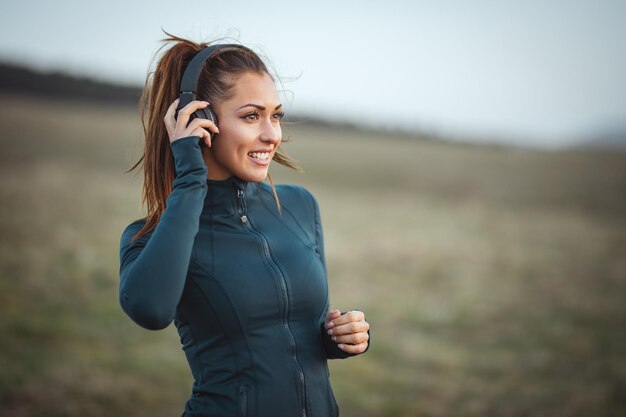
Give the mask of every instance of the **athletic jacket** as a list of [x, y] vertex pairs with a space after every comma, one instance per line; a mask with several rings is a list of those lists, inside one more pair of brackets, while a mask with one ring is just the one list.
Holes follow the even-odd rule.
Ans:
[[278, 209], [270, 187], [264, 183], [246, 182], [234, 176], [222, 181], [207, 180], [207, 169], [201, 154], [199, 136], [191, 136], [174, 141], [171, 146], [175, 161], [176, 177], [164, 211], [155, 230], [131, 243], [131, 238], [145, 223], [145, 219], [137, 220], [126, 227], [121, 236], [120, 249], [120, 305], [137, 324], [148, 329], [162, 329], [174, 322], [194, 378], [192, 394], [185, 404], [184, 417], [210, 417], [258, 416], [263, 417], [325, 417], [338, 415], [338, 408], [330, 385], [327, 359], [353, 356], [338, 348], [325, 331], [324, 324], [329, 305], [322, 230], [317, 202], [310, 192], [298, 185], [277, 185], [276, 190], [281, 204], [282, 214]]

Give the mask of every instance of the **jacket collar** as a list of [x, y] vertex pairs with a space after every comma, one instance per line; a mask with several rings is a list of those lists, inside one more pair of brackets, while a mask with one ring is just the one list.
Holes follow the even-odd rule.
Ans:
[[207, 186], [207, 192], [204, 203], [204, 206], [208, 213], [216, 215], [240, 215], [241, 205], [239, 194], [242, 193], [242, 197], [249, 201], [251, 197], [256, 190], [257, 185], [256, 183], [243, 180], [235, 176], [232, 176], [224, 180], [206, 180]]
[[234, 190], [240, 189], [244, 190], [248, 189], [253, 183], [243, 180], [235, 176], [231, 176], [224, 180], [217, 180], [205, 179], [209, 190], [216, 189], [230, 189], [228, 190], [236, 189]]

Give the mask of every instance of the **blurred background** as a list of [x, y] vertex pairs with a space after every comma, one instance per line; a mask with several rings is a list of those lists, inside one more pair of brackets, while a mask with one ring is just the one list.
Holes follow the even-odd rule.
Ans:
[[4, 2], [0, 13], [0, 416], [179, 416], [193, 382], [174, 325], [158, 333], [142, 329], [125, 316], [118, 304], [119, 237], [126, 224], [145, 215], [140, 202], [141, 173], [123, 173], [141, 157], [142, 143], [138, 98], [165, 31], [200, 42], [224, 37], [251, 46], [272, 64], [286, 108], [285, 149], [306, 170], [301, 175], [273, 166], [274, 181], [303, 184], [319, 198], [324, 228], [332, 308], [364, 310], [372, 327], [372, 347], [365, 356], [331, 363], [331, 379], [343, 416], [626, 416], [626, 3], [619, 1], [453, 1], [377, 2], [359, 1], [274, 4], [253, 2], [184, 4], [164, 1], [106, 2]]

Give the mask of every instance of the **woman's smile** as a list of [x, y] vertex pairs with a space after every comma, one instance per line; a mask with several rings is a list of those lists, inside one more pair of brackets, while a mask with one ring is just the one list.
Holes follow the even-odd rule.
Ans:
[[247, 154], [251, 161], [258, 165], [265, 166], [269, 165], [269, 164], [271, 160], [270, 156], [273, 156], [271, 150], [259, 150], [255, 151], [252, 151]]

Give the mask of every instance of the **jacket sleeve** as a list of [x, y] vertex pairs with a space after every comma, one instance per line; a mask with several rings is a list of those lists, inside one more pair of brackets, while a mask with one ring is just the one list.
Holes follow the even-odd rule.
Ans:
[[169, 325], [174, 318], [176, 307], [182, 294], [187, 274], [195, 237], [199, 229], [199, 220], [207, 190], [207, 168], [202, 157], [199, 136], [190, 136], [172, 141], [171, 148], [175, 162], [176, 177], [172, 186], [172, 191], [166, 201], [166, 207], [156, 227], [153, 231], [131, 243], [131, 238], [143, 225], [142, 221], [130, 223], [122, 234], [120, 242], [120, 276], [119, 301], [122, 308], [129, 317], [142, 327], [153, 330], [163, 329]]
[[[321, 335], [328, 359], [342, 359], [358, 355], [344, 351], [338, 347], [338, 343], [332, 340], [325, 327], [325, 318], [330, 309], [329, 300], [328, 296], [324, 310], [325, 311], [324, 318], [321, 324]], [[325, 274], [327, 278], [327, 272], [324, 247], [323, 232], [319, 207], [315, 198], [310, 192], [309, 194], [313, 203], [314, 209], [316, 244], [316, 250], [323, 264]], [[364, 353], [369, 349], [371, 340], [368, 340], [368, 346], [363, 353]]]

